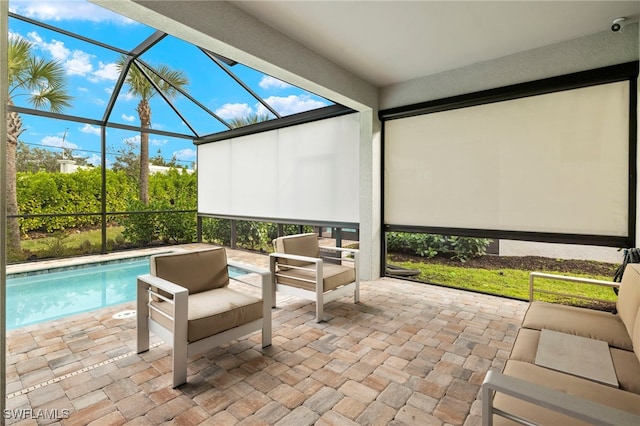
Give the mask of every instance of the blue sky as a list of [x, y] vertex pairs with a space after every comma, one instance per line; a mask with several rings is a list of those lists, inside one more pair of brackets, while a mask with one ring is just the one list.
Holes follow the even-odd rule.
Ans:
[[[10, 17], [9, 22], [9, 37], [23, 37], [32, 43], [36, 55], [58, 61], [65, 69], [66, 79], [73, 105], [65, 110], [64, 114], [102, 120], [119, 74], [114, 62], [119, 58], [119, 53], [40, 27]], [[163, 64], [183, 72], [189, 81], [185, 89], [192, 96], [224, 119], [246, 116], [252, 113], [263, 114], [269, 112], [197, 48], [174, 37], [168, 36], [141, 57], [143, 61], [152, 66]], [[10, 11], [124, 50], [131, 50], [156, 30], [82, 0], [33, 1], [29, 0], [9, 0]], [[27, 130], [20, 139], [32, 145], [57, 150], [61, 147], [72, 148], [74, 156], [86, 157], [93, 165], [100, 165], [100, 127], [93, 125], [23, 115], [23, 121]], [[332, 102], [239, 64], [228, 68], [282, 115], [288, 115], [329, 105]], [[185, 165], [195, 162], [196, 149], [191, 140], [155, 135], [150, 135], [150, 155], [155, 156], [158, 151], [169, 161], [173, 156]], [[223, 131], [227, 128], [183, 96], [178, 96], [173, 102], [199, 135]], [[152, 117], [152, 128], [183, 134], [191, 134], [189, 129], [158, 94], [151, 99]], [[140, 125], [136, 109], [139, 100], [128, 94], [126, 85], [119, 94], [109, 121], [123, 124]], [[124, 140], [139, 144], [139, 133], [111, 128], [107, 128], [107, 167], [114, 161], [116, 152], [122, 148]], [[19, 92], [13, 92], [15, 105], [31, 107]]]

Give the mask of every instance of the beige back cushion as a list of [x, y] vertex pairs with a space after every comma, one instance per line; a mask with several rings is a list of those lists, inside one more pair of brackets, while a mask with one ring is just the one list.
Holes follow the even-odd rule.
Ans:
[[[313, 233], [308, 233], [306, 234], [302, 234], [280, 237], [274, 240], [274, 250], [278, 253], [282, 253], [319, 258], [320, 254], [318, 239], [317, 235]], [[309, 264], [309, 262], [305, 262], [285, 259], [281, 259], [277, 262], [281, 265], [304, 266]]]
[[[617, 305], [618, 314], [625, 326], [630, 336], [633, 340], [637, 317], [640, 306], [640, 264], [627, 264], [619, 290]], [[640, 342], [634, 342], [634, 348], [636, 348]]]
[[172, 253], [152, 256], [150, 263], [150, 273], [164, 279], [188, 289], [190, 294], [195, 294], [204, 291], [227, 286], [229, 282], [225, 249], [220, 247], [211, 249], [182, 253]]

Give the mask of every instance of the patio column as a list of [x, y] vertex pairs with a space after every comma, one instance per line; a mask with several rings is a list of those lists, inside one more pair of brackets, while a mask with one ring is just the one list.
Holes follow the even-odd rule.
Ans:
[[359, 186], [360, 190], [359, 203], [360, 225], [360, 253], [361, 279], [369, 280], [380, 277], [381, 233], [381, 151], [381, 127], [375, 110], [360, 111], [360, 150], [359, 165], [360, 171]]

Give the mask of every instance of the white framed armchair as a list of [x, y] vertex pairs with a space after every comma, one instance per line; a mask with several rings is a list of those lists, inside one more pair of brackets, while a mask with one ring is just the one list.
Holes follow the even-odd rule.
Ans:
[[[316, 302], [316, 322], [321, 322], [324, 318], [323, 310], [324, 304], [346, 295], [353, 294], [355, 304], [359, 302], [359, 251], [355, 249], [319, 246], [317, 234], [312, 233], [280, 237], [273, 241], [275, 253], [270, 254], [270, 269], [273, 281], [273, 307], [276, 303], [275, 291], [286, 293]], [[344, 257], [349, 254], [353, 257]]]
[[[149, 335], [150, 331], [172, 346], [173, 388], [187, 382], [187, 358], [258, 330], [262, 330], [262, 348], [271, 345], [272, 332], [271, 315], [272, 280], [270, 271], [226, 260], [225, 248], [218, 247], [210, 249], [154, 255], [150, 259], [150, 274], [138, 276], [137, 283], [137, 353], [149, 351]], [[262, 290], [261, 298], [229, 288], [228, 265], [249, 273], [260, 274]]]

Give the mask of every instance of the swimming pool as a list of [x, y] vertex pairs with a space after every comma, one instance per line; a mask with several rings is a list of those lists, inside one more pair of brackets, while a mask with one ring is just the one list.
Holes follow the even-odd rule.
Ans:
[[[37, 273], [22, 273], [8, 276], [6, 286], [6, 329], [10, 330], [25, 326], [132, 301], [136, 299], [136, 276], [149, 273], [149, 258], [145, 257], [114, 262], [83, 265], [67, 268], [51, 269]], [[229, 270], [232, 276], [242, 275], [241, 271]]]

